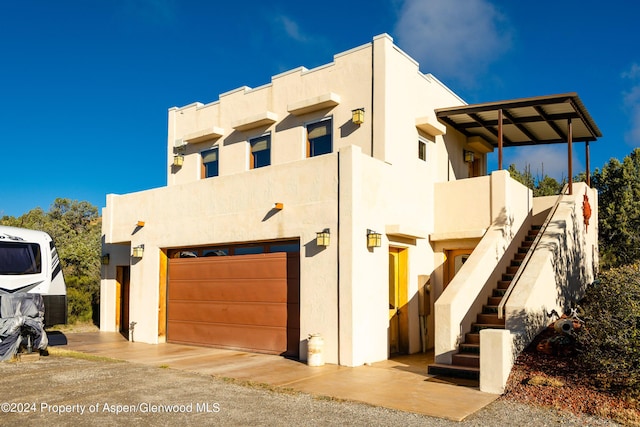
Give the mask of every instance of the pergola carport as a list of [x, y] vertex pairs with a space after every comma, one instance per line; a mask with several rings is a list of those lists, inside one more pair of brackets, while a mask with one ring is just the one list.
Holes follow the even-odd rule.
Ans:
[[519, 146], [547, 144], [568, 143], [568, 167], [569, 193], [572, 187], [572, 142], [585, 142], [586, 158], [586, 172], [587, 184], [590, 185], [590, 166], [589, 143], [603, 136], [576, 93], [567, 93], [558, 95], [552, 95], [437, 109], [436, 114], [437, 118], [447, 125], [457, 130], [468, 138], [479, 137], [498, 149], [498, 169], [503, 169], [503, 148]]

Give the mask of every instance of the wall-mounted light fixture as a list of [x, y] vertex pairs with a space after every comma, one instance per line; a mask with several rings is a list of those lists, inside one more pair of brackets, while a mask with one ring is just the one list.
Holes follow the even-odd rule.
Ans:
[[357, 125], [361, 125], [364, 121], [364, 108], [358, 108], [353, 110], [352, 111], [352, 122]]
[[330, 230], [327, 228], [322, 231], [316, 233], [316, 242], [317, 246], [328, 247], [330, 243]]
[[139, 227], [143, 227], [145, 226], [145, 222], [140, 220], [138, 222], [137, 220], [136, 226]]
[[108, 265], [110, 262], [110, 254], [106, 253], [101, 256], [101, 261], [102, 265]]
[[473, 151], [469, 151], [465, 150], [463, 151], [464, 155], [464, 161], [468, 163], [473, 163], [475, 158], [475, 155]]
[[276, 202], [275, 204], [274, 202], [273, 209], [278, 210], [282, 210], [283, 208], [283, 203], [279, 202]]
[[175, 154], [173, 160], [173, 165], [177, 167], [181, 167], [183, 165], [184, 161], [184, 156], [181, 154]]
[[132, 256], [135, 258], [142, 258], [144, 253], [144, 245], [140, 245], [133, 248]]
[[367, 247], [372, 248], [381, 246], [381, 234], [369, 229], [367, 231]]

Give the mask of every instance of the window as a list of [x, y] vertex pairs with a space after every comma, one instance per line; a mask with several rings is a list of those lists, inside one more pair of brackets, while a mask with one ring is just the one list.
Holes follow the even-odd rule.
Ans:
[[260, 254], [265, 252], [264, 251], [264, 246], [260, 245], [261, 246], [242, 246], [236, 247], [234, 251], [234, 255]]
[[270, 135], [269, 134], [254, 138], [249, 140], [250, 146], [250, 169], [258, 168], [270, 165]]
[[214, 177], [218, 176], [219, 172], [219, 153], [218, 146], [210, 150], [205, 151], [201, 152], [203, 164], [203, 177], [206, 178]]
[[426, 161], [427, 153], [427, 146], [426, 142], [422, 140], [418, 140], [418, 156], [420, 160]]
[[5, 275], [18, 275], [35, 274], [40, 273], [42, 268], [41, 261], [41, 255], [40, 246], [35, 243], [22, 243], [0, 242], [0, 274]]
[[299, 242], [295, 242], [291, 243], [286, 242], [284, 243], [276, 244], [272, 244], [269, 249], [271, 253], [280, 252], [298, 252], [300, 251], [300, 247]]
[[312, 157], [324, 154], [332, 153], [332, 119], [326, 119], [319, 122], [306, 125], [307, 131], [307, 157]]

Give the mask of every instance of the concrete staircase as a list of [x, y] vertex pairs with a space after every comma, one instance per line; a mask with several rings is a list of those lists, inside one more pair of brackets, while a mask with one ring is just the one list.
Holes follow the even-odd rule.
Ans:
[[485, 329], [505, 329], [505, 319], [498, 319], [498, 306], [510, 285], [539, 231], [540, 226], [533, 226], [519, 247], [517, 252], [494, 289], [483, 308], [481, 313], [477, 314], [476, 322], [472, 323], [471, 330], [464, 335], [464, 342], [459, 344], [457, 353], [453, 354], [451, 364], [434, 363], [428, 366], [428, 373], [431, 375], [478, 380], [480, 373], [480, 330]]

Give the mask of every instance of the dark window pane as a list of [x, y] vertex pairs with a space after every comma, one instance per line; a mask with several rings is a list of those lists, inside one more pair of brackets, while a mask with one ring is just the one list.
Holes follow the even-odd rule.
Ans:
[[270, 247], [270, 252], [274, 253], [277, 252], [299, 252], [300, 248], [299, 243], [295, 242], [297, 243], [292, 243], [272, 244]]
[[237, 247], [233, 250], [235, 255], [256, 254], [264, 253], [264, 247], [262, 246], [249, 246], [245, 247]]
[[35, 243], [3, 243], [0, 243], [0, 274], [11, 275], [36, 274], [41, 272], [41, 257], [40, 246]]
[[307, 132], [309, 148], [309, 156], [312, 157], [324, 154], [332, 153], [332, 120], [324, 120], [320, 122], [307, 125]]

